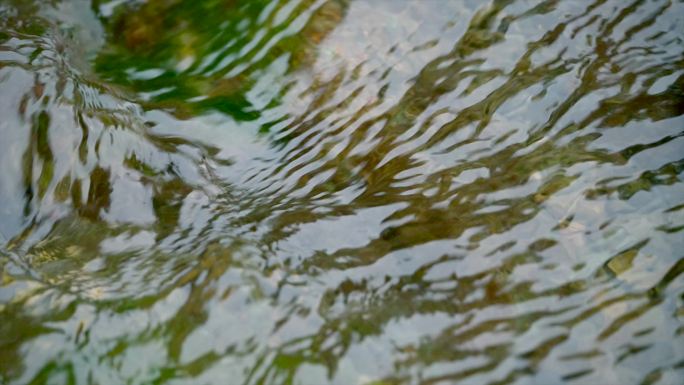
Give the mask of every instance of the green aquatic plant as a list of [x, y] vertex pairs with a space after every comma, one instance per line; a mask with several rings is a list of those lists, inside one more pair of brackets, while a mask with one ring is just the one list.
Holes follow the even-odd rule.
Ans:
[[[240, 120], [252, 120], [260, 116], [247, 95], [260, 72], [280, 57], [288, 57], [288, 71], [295, 71], [312, 62], [317, 45], [340, 23], [348, 6], [348, 0], [328, 0], [313, 11], [299, 31], [288, 29], [298, 16], [296, 11], [313, 5], [313, 1], [307, 0], [298, 5], [294, 12], [286, 13], [285, 2], [265, 0], [242, 2], [230, 0], [203, 1], [151, 0], [143, 3], [124, 4], [115, 8], [113, 16], [103, 18], [108, 32], [107, 43], [95, 59], [95, 70], [104, 78], [127, 88], [141, 96], [144, 108], [169, 110], [179, 117], [187, 118], [209, 111], [219, 111]], [[281, 12], [286, 16], [278, 19]]]

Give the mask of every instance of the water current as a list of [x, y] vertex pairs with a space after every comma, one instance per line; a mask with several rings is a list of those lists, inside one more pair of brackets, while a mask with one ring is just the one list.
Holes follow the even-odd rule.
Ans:
[[684, 1], [677, 0], [0, 0], [0, 384], [338, 384], [342, 385], [459, 384], [683, 384], [684, 376]]

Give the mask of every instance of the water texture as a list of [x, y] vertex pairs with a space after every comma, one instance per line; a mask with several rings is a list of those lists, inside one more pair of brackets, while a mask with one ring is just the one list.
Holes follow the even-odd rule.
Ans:
[[352, 385], [439, 384], [683, 384], [684, 375], [684, 3], [680, 0], [44, 0], [0, 0], [0, 384], [329, 384]]

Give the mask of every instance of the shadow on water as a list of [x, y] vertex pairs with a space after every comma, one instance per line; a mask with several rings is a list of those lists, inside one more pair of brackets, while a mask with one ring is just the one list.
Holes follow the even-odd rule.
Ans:
[[0, 0], [0, 267], [0, 379], [7, 384], [46, 383], [426, 384], [590, 383], [679, 384], [684, 379], [683, 320], [684, 138], [684, 3], [672, 0], [527, 1], [279, 0], [18, 1]]

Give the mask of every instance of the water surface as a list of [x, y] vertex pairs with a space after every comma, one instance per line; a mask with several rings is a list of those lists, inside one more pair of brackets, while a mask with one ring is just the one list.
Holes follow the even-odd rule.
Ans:
[[0, 382], [4, 384], [561, 384], [682, 384], [684, 379], [684, 2], [676, 0], [320, 0], [0, 0]]

